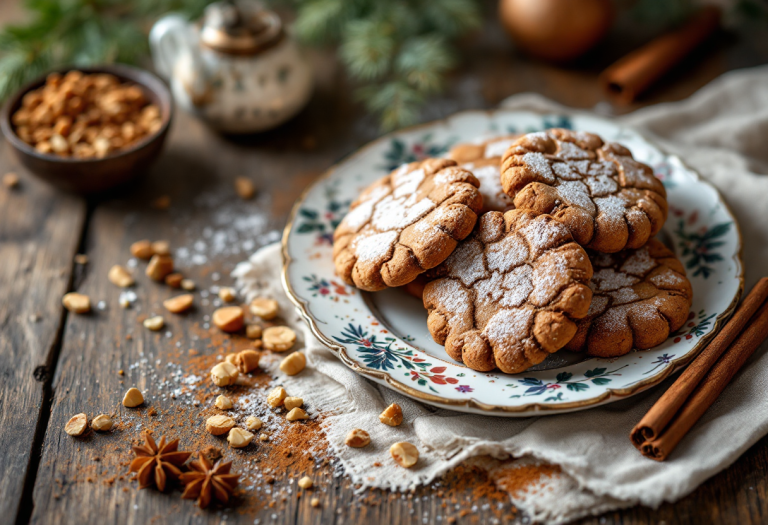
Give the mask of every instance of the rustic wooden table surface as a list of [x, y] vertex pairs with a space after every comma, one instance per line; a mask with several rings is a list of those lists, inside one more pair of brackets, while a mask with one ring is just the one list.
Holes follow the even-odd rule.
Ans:
[[[126, 447], [130, 438], [115, 436], [77, 441], [62, 432], [65, 423], [74, 413], [118, 410], [123, 391], [132, 384], [151, 392], [153, 360], [167, 359], [174, 347], [165, 336], [142, 329], [140, 319], [173, 293], [171, 289], [151, 285], [141, 274], [137, 291], [143, 308], [123, 309], [118, 306], [119, 290], [105, 279], [111, 265], [129, 260], [129, 244], [140, 239], [169, 239], [174, 247], [194, 251], [196, 242], [207, 238], [204, 262], [185, 259], [179, 266], [202, 289], [229, 282], [229, 271], [253, 249], [276, 238], [295, 199], [325, 168], [379, 135], [375, 121], [354, 103], [343, 75], [329, 55], [319, 54], [314, 58], [319, 84], [310, 105], [294, 120], [274, 131], [251, 137], [228, 138], [217, 135], [183, 112], [177, 111], [165, 152], [142, 180], [114, 199], [88, 200], [56, 192], [21, 169], [5, 144], [0, 150], [0, 172], [17, 171], [22, 177], [21, 187], [14, 191], [0, 190], [0, 466], [0, 523], [211, 523], [226, 520], [242, 523], [391, 523], [441, 523], [439, 492], [423, 488], [410, 500], [382, 496], [379, 505], [365, 504], [343, 477], [334, 477], [331, 466], [321, 467], [314, 477], [322, 484], [322, 508], [311, 508], [308, 499], [293, 499], [255, 514], [207, 512], [150, 490], [137, 491], [132, 483], [95, 483], [83, 476], [101, 456], [109, 455], [115, 446]], [[514, 92], [535, 91], [567, 105], [611, 110], [596, 82], [598, 71], [635, 43], [617, 29], [603, 47], [578, 66], [558, 68], [521, 57], [490, 21], [486, 31], [464, 44], [464, 66], [451, 77], [449, 91], [427, 105], [425, 120], [446, 116], [458, 110], [491, 107]], [[587, 519], [583, 523], [768, 523], [768, 439], [762, 439], [731, 466], [680, 501], [654, 510], [638, 507]], [[721, 34], [637, 105], [682, 99], [727, 70], [768, 62], [768, 44], [751, 34]], [[70, 314], [61, 307], [61, 296], [76, 289], [105, 304], [86, 317]], [[201, 321], [205, 307], [185, 317], [165, 315], [171, 333], [190, 338], [190, 321]], [[258, 185], [257, 198], [244, 204], [231, 188], [234, 177], [249, 175]], [[458, 520], [485, 523], [499, 518], [478, 504], [478, 510]], [[153, 210], [149, 202], [162, 195], [171, 197], [168, 211]], [[172, 409], [173, 400], [156, 398], [151, 405], [161, 411]], [[196, 347], [215, 353], [214, 343], [202, 337]], [[90, 262], [80, 266], [72, 261], [76, 253], [87, 253]], [[217, 244], [210, 239], [222, 232], [227, 238]], [[521, 521], [511, 513], [500, 521]], [[230, 224], [237, 216], [248, 218], [240, 224]], [[184, 356], [175, 358], [183, 369]]]

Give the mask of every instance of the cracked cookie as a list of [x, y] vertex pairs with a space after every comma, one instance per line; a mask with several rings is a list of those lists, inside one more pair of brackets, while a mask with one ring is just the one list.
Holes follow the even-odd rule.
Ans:
[[364, 190], [334, 232], [333, 256], [336, 272], [347, 283], [369, 292], [407, 284], [420, 274], [440, 264], [453, 252], [458, 242], [471, 233], [482, 205], [478, 179], [468, 171], [457, 166], [455, 161], [447, 159], [429, 159], [403, 165]]
[[596, 134], [560, 129], [551, 129], [544, 132], [531, 133], [520, 138], [504, 153], [501, 170], [501, 183], [506, 194], [513, 197], [515, 208], [550, 214], [568, 227], [576, 241], [583, 246], [602, 252], [613, 253], [626, 248], [639, 248], [660, 230], [666, 219], [668, 208], [665, 189], [650, 167], [634, 159], [628, 149], [616, 143], [606, 143]]
[[456, 161], [464, 168], [472, 172], [480, 182], [480, 192], [483, 198], [483, 211], [507, 211], [514, 208], [513, 199], [505, 193], [501, 185], [500, 177], [501, 169], [501, 158], [504, 153], [521, 135], [516, 134], [498, 136], [475, 142], [458, 144], [449, 151], [447, 157]]
[[474, 231], [445, 262], [427, 274], [434, 279], [424, 289], [423, 302], [428, 311], [428, 326], [434, 340], [443, 345], [451, 357], [478, 371], [489, 371], [497, 367], [507, 373], [521, 372], [538, 363], [567, 344], [578, 329], [574, 320], [587, 315], [592, 293], [587, 285], [592, 275], [592, 268], [585, 250], [574, 242], [566, 227], [549, 216], [518, 210], [512, 210], [505, 213], [490, 212], [483, 215]]
[[671, 333], [680, 328], [687, 320], [692, 301], [692, 287], [686, 276], [683, 265], [668, 248], [655, 239], [651, 239], [644, 247], [633, 250], [625, 250], [615, 254], [588, 252], [595, 272], [589, 284], [593, 292], [593, 298], [587, 316], [577, 322], [578, 330], [572, 340], [566, 345], [566, 349], [574, 351], [585, 351], [590, 355], [601, 357], [618, 357], [634, 349], [648, 349], [663, 343]]

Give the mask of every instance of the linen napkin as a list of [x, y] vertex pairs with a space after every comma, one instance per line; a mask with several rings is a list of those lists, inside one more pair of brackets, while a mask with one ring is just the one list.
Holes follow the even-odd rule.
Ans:
[[[302, 334], [309, 365], [304, 373], [282, 381], [289, 393], [306, 398], [323, 415], [328, 439], [353, 482], [362, 486], [402, 490], [433, 481], [464, 460], [481, 455], [499, 459], [482, 460], [499, 486], [507, 488], [514, 504], [536, 522], [563, 523], [588, 515], [637, 504], [654, 507], [687, 495], [705, 480], [728, 466], [768, 431], [768, 358], [763, 345], [666, 461], [659, 463], [642, 457], [629, 442], [628, 432], [670, 384], [672, 380], [634, 397], [604, 406], [569, 414], [518, 419], [468, 415], [435, 408], [418, 403], [374, 383], [351, 371], [314, 337], [298, 315], [280, 285], [281, 254], [278, 244], [262, 248], [232, 273], [247, 300], [259, 295], [273, 296], [279, 303], [288, 323]], [[743, 235], [747, 290], [768, 269], [768, 158], [768, 67], [726, 74], [685, 101], [654, 106], [615, 120], [641, 129], [665, 149], [680, 156], [721, 191], [737, 218]], [[504, 108], [552, 112], [571, 111], [536, 94], [521, 94], [503, 102]], [[387, 449], [395, 441], [412, 441], [422, 453], [416, 469], [404, 469], [394, 464]], [[378, 422], [378, 414], [394, 400], [404, 408], [405, 424], [393, 429]], [[343, 444], [347, 432], [353, 428], [368, 429], [374, 442], [364, 449], [352, 449]], [[515, 472], [544, 464], [536, 484], [515, 484]], [[265, 367], [275, 369], [275, 359], [265, 359]]]

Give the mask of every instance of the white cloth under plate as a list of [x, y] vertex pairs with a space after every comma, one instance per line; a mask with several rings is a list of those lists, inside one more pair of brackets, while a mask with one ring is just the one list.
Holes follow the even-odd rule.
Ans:
[[[553, 523], [564, 523], [582, 516], [638, 504], [654, 507], [684, 497], [708, 478], [730, 465], [768, 431], [768, 362], [764, 345], [664, 463], [644, 459], [631, 445], [627, 434], [671, 382], [626, 400], [571, 414], [521, 419], [476, 416], [435, 409], [403, 397], [352, 372], [314, 337], [296, 314], [288, 322], [302, 332], [310, 369], [283, 382], [290, 393], [309, 399], [316, 409], [326, 414], [327, 437], [350, 477], [362, 486], [403, 489], [434, 480], [465, 459], [477, 455], [521, 458], [522, 463], [536, 460], [558, 465], [563, 472], [548, 482], [548, 489], [514, 495], [513, 502], [533, 519]], [[685, 101], [654, 106], [616, 120], [640, 129], [669, 152], [677, 154], [717, 186], [736, 215], [743, 235], [747, 290], [768, 271], [768, 125], [768, 67], [727, 73]], [[280, 287], [281, 256], [277, 244], [262, 249], [233, 271], [240, 289], [250, 298], [267, 293], [278, 300], [284, 313], [295, 311]], [[393, 464], [387, 449], [394, 440], [414, 442], [422, 452], [419, 468], [406, 470]], [[568, 110], [535, 94], [522, 94], [504, 101], [505, 108], [554, 112]], [[406, 422], [397, 429], [379, 424], [378, 414], [393, 400], [403, 407]], [[342, 445], [348, 430], [355, 428], [374, 429], [372, 446], [355, 450]]]

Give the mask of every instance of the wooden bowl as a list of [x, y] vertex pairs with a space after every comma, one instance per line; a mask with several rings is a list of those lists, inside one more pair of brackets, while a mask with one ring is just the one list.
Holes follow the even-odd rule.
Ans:
[[158, 132], [146, 137], [127, 148], [118, 150], [102, 158], [75, 158], [41, 153], [17, 135], [11, 122], [11, 117], [20, 106], [24, 94], [45, 84], [47, 74], [20, 89], [5, 103], [0, 116], [0, 126], [4, 135], [22, 164], [38, 177], [63, 190], [83, 194], [101, 193], [126, 183], [144, 171], [159, 154], [163, 146], [172, 117], [172, 101], [170, 93], [164, 82], [148, 71], [123, 65], [106, 65], [92, 68], [70, 68], [55, 70], [63, 74], [70, 70], [75, 69], [86, 74], [101, 73], [112, 74], [124, 82], [134, 83], [142, 89], [146, 98], [160, 109], [162, 125]]

